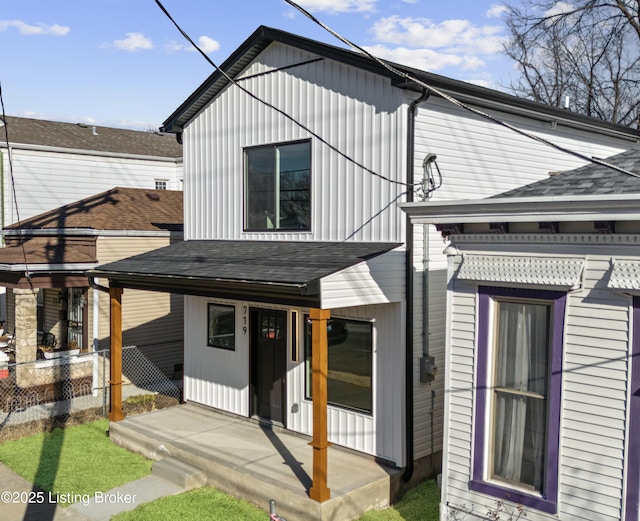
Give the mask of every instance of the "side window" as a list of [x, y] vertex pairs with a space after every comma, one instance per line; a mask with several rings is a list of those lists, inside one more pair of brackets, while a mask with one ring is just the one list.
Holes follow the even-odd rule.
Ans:
[[213, 303], [208, 303], [208, 335], [207, 346], [218, 348], [235, 351], [235, 307]]
[[156, 179], [155, 182], [155, 189], [158, 190], [167, 190], [168, 188], [168, 181], [164, 179]]
[[561, 292], [480, 287], [479, 295], [477, 390], [472, 489], [554, 514], [557, 507], [557, 480], [560, 410], [562, 344], [566, 295]]
[[311, 208], [310, 180], [311, 176], [311, 143], [307, 141], [294, 143], [256, 147], [245, 150], [245, 207], [244, 230], [249, 231], [286, 230], [310, 230]]
[[[373, 340], [373, 325], [369, 322], [350, 320], [333, 317], [327, 321], [328, 358], [327, 392], [329, 405], [342, 407], [369, 414], [373, 412], [372, 395]], [[306, 364], [306, 389], [305, 398], [312, 399], [312, 348], [311, 325], [306, 316], [305, 323], [307, 324], [304, 345]]]

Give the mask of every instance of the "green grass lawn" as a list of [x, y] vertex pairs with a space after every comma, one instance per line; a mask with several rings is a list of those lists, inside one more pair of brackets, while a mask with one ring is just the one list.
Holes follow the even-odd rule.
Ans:
[[152, 461], [117, 446], [110, 441], [107, 433], [109, 424], [108, 420], [104, 419], [94, 422], [55, 430], [49, 433], [43, 433], [0, 444], [0, 461], [9, 467], [21, 476], [44, 490], [59, 494], [93, 494], [98, 491], [105, 491], [150, 474]]
[[[155, 521], [159, 519], [206, 521], [222, 519], [229, 521], [263, 521], [268, 517], [264, 511], [246, 501], [233, 498], [211, 487], [204, 487], [177, 495], [165, 497], [139, 506], [133, 510], [113, 516], [111, 521]], [[412, 489], [395, 505], [384, 510], [367, 512], [359, 521], [438, 521], [439, 494], [435, 481], [428, 481]]]
[[[98, 491], [106, 491], [150, 474], [152, 461], [115, 445], [108, 438], [108, 420], [100, 420], [95, 422], [55, 430], [50, 433], [43, 433], [0, 444], [0, 461], [12, 469], [21, 476], [44, 490], [59, 494], [93, 494]], [[139, 506], [134, 510], [117, 515], [111, 519], [119, 521], [154, 521], [162, 519], [197, 521], [201, 520], [224, 519], [230, 521], [263, 521], [268, 517], [265, 512], [246, 501], [234, 498], [210, 487], [204, 487], [177, 495], [165, 497]], [[384, 510], [368, 512], [358, 521], [438, 521], [439, 494], [435, 481], [429, 481], [411, 490], [395, 505]]]

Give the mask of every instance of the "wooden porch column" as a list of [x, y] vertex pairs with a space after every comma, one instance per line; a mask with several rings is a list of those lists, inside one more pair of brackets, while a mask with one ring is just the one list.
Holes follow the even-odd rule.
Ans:
[[309, 493], [310, 498], [320, 503], [330, 499], [330, 490], [327, 486], [328, 450], [329, 445], [328, 438], [327, 401], [328, 352], [327, 331], [327, 321], [330, 316], [330, 310], [313, 308], [309, 310], [312, 323], [312, 381], [313, 403], [313, 438], [310, 444], [313, 448], [312, 486]]
[[124, 416], [122, 408], [122, 292], [122, 288], [109, 288], [110, 302], [110, 409], [109, 420], [114, 422], [122, 420]]

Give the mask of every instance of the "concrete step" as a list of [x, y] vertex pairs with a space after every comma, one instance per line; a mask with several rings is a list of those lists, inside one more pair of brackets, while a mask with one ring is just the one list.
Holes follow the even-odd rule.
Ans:
[[187, 490], [200, 487], [205, 485], [207, 480], [206, 476], [203, 470], [187, 463], [174, 457], [170, 456], [161, 460], [154, 462], [152, 466], [152, 474], [159, 477], [176, 484]]

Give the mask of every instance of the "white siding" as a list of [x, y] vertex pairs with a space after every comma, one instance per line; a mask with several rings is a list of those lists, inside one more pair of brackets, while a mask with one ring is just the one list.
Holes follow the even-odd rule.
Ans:
[[207, 302], [215, 301], [197, 297], [185, 296], [185, 344], [190, 347], [185, 353], [184, 399], [247, 417], [249, 412], [249, 343], [248, 324], [243, 324], [245, 309], [247, 313], [246, 318], [248, 322], [248, 308], [246, 303], [242, 303], [214, 300], [235, 307], [236, 332], [242, 332], [244, 325], [247, 325], [246, 333], [236, 335], [235, 351], [215, 348], [207, 346]]
[[[544, 514], [531, 508], [525, 508], [529, 520], [596, 520], [612, 521], [621, 519], [622, 513], [627, 413], [631, 320], [630, 297], [607, 289], [606, 284], [612, 258], [625, 250], [600, 237], [592, 239], [596, 245], [569, 238], [565, 240], [574, 244], [559, 248], [550, 241], [561, 242], [557, 236], [546, 242], [508, 244], [508, 238], [502, 238], [500, 244], [492, 244], [489, 238], [483, 243], [455, 243], [465, 253], [490, 250], [502, 253], [530, 251], [531, 255], [565, 254], [568, 248], [575, 255], [582, 255], [586, 258], [584, 286], [581, 290], [568, 293], [564, 342], [559, 461], [558, 516]], [[474, 360], [476, 341], [475, 286], [455, 279], [451, 308], [451, 363], [447, 369], [448, 431], [445, 452], [447, 471], [446, 486], [442, 501], [456, 507], [475, 505], [476, 512], [495, 507], [495, 499], [468, 491], [473, 454], [472, 431], [478, 423], [473, 410], [473, 390], [476, 386]]]
[[323, 278], [321, 282], [321, 294], [322, 298], [321, 307], [325, 309], [331, 309], [335, 307], [349, 307], [382, 303], [401, 302], [405, 300], [405, 266], [406, 252], [395, 250]]
[[[15, 175], [15, 188], [20, 219], [25, 219], [118, 186], [155, 189], [155, 178], [169, 179], [169, 189], [181, 190], [182, 163], [171, 161], [134, 159], [84, 154], [49, 152], [32, 150], [12, 149], [13, 168]], [[8, 166], [5, 161], [5, 180], [2, 198], [5, 210], [3, 226], [15, 222], [17, 217]], [[2, 157], [6, 157], [6, 150], [2, 150]]]
[[[228, 302], [197, 297], [186, 297], [185, 330], [185, 341], [189, 347], [185, 354], [185, 399], [243, 416], [249, 415], [249, 363], [250, 355], [249, 334], [243, 332], [243, 313], [251, 307], [278, 307], [244, 302]], [[399, 303], [332, 310], [332, 316], [373, 321], [374, 329], [373, 380], [373, 414], [369, 415], [336, 407], [329, 406], [329, 438], [331, 442], [395, 462], [399, 466], [404, 465], [404, 394], [403, 375], [404, 363], [403, 350], [397, 347], [403, 345], [404, 331], [397, 327], [403, 311]], [[307, 309], [289, 309], [289, 321], [292, 316], [291, 311], [297, 311], [298, 327], [298, 363], [288, 357], [287, 380], [287, 428], [308, 435], [312, 435], [312, 403], [305, 399], [304, 326], [303, 319]], [[233, 352], [206, 346], [207, 304], [210, 300], [234, 305], [236, 309], [236, 348]], [[288, 352], [291, 353], [291, 338], [289, 338]]]
[[[527, 138], [479, 117], [440, 98], [432, 97], [427, 102], [420, 105], [416, 121], [414, 167], [417, 178], [422, 178], [422, 161], [427, 153], [435, 153], [442, 176], [442, 187], [433, 193], [431, 201], [469, 199], [488, 197], [547, 177], [550, 172], [568, 170], [584, 164], [579, 159]], [[426, 242], [423, 238], [423, 225], [415, 226], [414, 239], [414, 333], [415, 457], [419, 458], [442, 449], [441, 440], [445, 388], [443, 371], [445, 347], [445, 326], [446, 257], [442, 253], [445, 244], [434, 226], [430, 226]], [[493, 115], [521, 129], [587, 156], [606, 157], [627, 149], [630, 143], [622, 140], [567, 128], [559, 125], [553, 130], [548, 122], [488, 110]], [[429, 350], [440, 370], [432, 384], [419, 384], [419, 361], [422, 351], [423, 338], [422, 291], [423, 254], [425, 241], [429, 246], [429, 269], [434, 271], [429, 284]], [[434, 421], [433, 435], [430, 428], [433, 415]]]
[[[404, 218], [393, 203], [404, 188], [374, 176], [346, 160], [317, 139], [312, 138], [312, 232], [262, 233], [243, 233], [243, 151], [245, 147], [310, 138], [311, 134], [278, 113], [250, 98], [236, 87], [230, 85], [186, 127], [184, 133], [185, 177], [186, 239], [263, 239], [401, 241]], [[404, 179], [406, 120], [405, 100], [402, 91], [390, 86], [389, 81], [328, 59], [277, 72], [278, 67], [306, 61], [315, 56], [274, 42], [244, 72], [242, 86], [286, 112], [345, 154], [381, 175], [396, 180]], [[266, 71], [272, 71], [269, 75], [251, 76]]]

